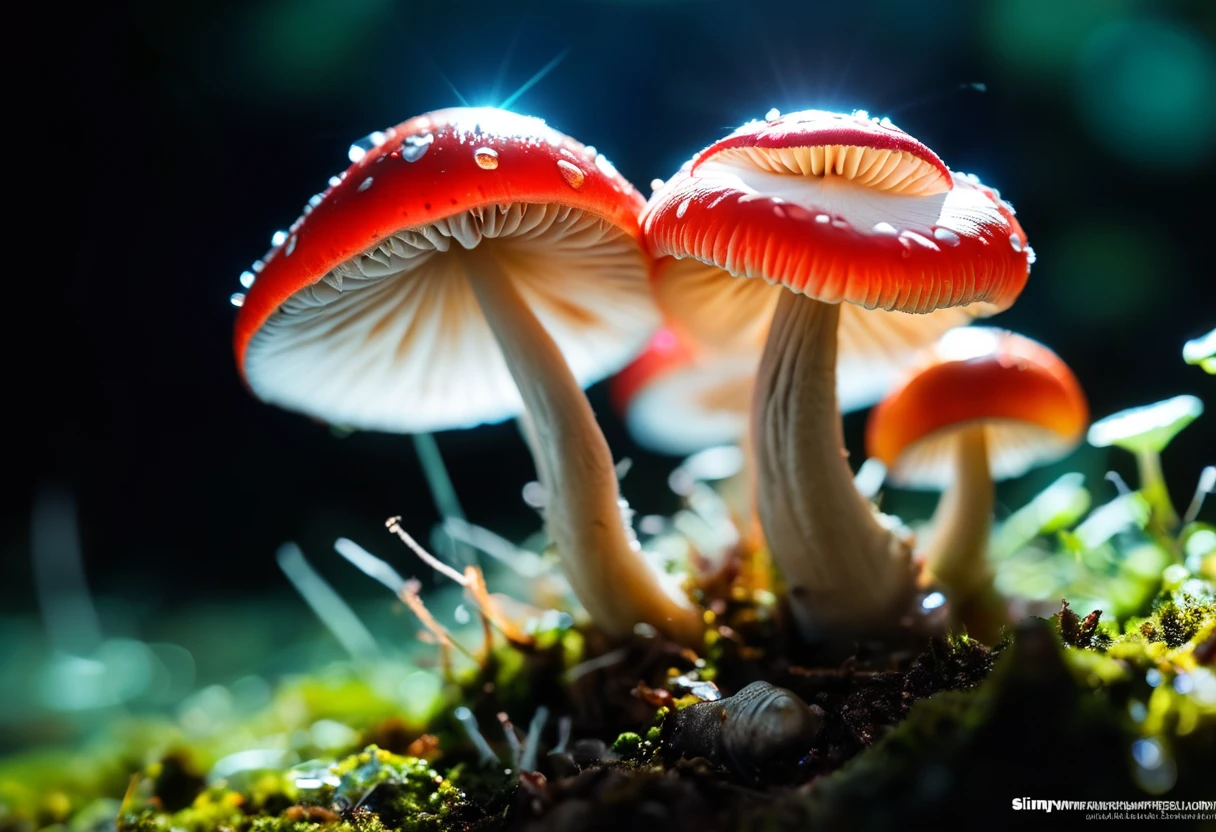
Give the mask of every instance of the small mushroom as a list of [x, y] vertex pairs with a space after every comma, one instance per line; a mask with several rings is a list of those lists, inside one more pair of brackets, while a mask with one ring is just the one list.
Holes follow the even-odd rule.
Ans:
[[1088, 432], [1088, 442], [1096, 447], [1116, 446], [1135, 454], [1140, 481], [1140, 490], [1151, 507], [1153, 524], [1162, 531], [1169, 532], [1178, 527], [1179, 519], [1172, 503], [1161, 467], [1160, 455], [1176, 435], [1203, 412], [1203, 402], [1193, 395], [1182, 395], [1153, 404], [1124, 410], [1093, 423]]
[[1185, 343], [1183, 351], [1183, 358], [1188, 364], [1197, 365], [1208, 374], [1216, 374], [1216, 328], [1206, 334]]
[[545, 519], [571, 587], [597, 624], [611, 636], [626, 637], [642, 622], [685, 644], [699, 644], [703, 629], [701, 615], [673, 582], [653, 568], [624, 523], [612, 455], [581, 387], [615, 372], [635, 355], [659, 323], [647, 283], [651, 264], [637, 229], [643, 199], [603, 156], [534, 118], [491, 108], [453, 108], [419, 116], [377, 135], [368, 148], [357, 147], [352, 166], [316, 199], [264, 259], [237, 316], [234, 344], [238, 365], [248, 387], [262, 400], [336, 424], [401, 433], [468, 427], [527, 413], [537, 471], [550, 496]]
[[993, 481], [1020, 476], [1031, 468], [1062, 458], [1081, 442], [1089, 416], [1085, 396], [1071, 370], [1055, 353], [1029, 338], [995, 328], [969, 327], [951, 331], [921, 353], [903, 381], [871, 413], [867, 428], [867, 452], [887, 465], [889, 481], [905, 487], [939, 489], [944, 492], [932, 521], [932, 534], [923, 548], [927, 572], [943, 584], [955, 620], [965, 623], [971, 636], [991, 642], [1009, 616], [993, 586], [993, 574], [986, 560], [995, 495]]
[[663, 328], [656, 334], [644, 352], [613, 379], [611, 391], [614, 406], [623, 416], [631, 437], [641, 446], [663, 454], [687, 456], [711, 447], [738, 442], [746, 433], [753, 383], [760, 356], [758, 350], [727, 352], [706, 350], [668, 328]]
[[683, 259], [655, 266], [655, 294], [668, 318], [700, 340], [710, 343], [766, 339], [754, 392], [751, 421], [758, 485], [758, 505], [764, 536], [790, 590], [791, 608], [807, 639], [844, 638], [896, 630], [914, 593], [914, 572], [908, 547], [882, 524], [868, 501], [857, 492], [843, 448], [838, 382], [877, 378], [879, 388], [915, 349], [953, 327], [1011, 306], [1025, 284], [1032, 254], [1010, 207], [973, 177], [952, 174], [931, 149], [890, 123], [861, 113], [843, 114], [811, 110], [747, 124], [698, 154], [652, 195], [641, 220], [653, 254]]
[[763, 777], [781, 779], [782, 774], [788, 774], [809, 751], [823, 726], [824, 712], [818, 705], [809, 705], [791, 691], [759, 680], [748, 685], [730, 697], [694, 704], [669, 715], [663, 726], [661, 741], [664, 756], [670, 762], [676, 759], [701, 757], [723, 766], [742, 779], [756, 783]]

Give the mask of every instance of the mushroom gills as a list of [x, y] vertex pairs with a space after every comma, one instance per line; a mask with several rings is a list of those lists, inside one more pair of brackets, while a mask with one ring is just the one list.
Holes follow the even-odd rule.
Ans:
[[720, 151], [712, 157], [716, 161], [750, 164], [770, 173], [828, 178], [839, 177], [864, 187], [909, 196], [926, 196], [949, 190], [950, 185], [938, 168], [908, 151], [852, 145], [819, 145], [774, 148], [751, 146]]

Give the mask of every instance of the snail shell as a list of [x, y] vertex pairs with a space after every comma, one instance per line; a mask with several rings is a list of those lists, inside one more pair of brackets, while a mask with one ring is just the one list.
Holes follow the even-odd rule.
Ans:
[[716, 701], [695, 704], [673, 714], [664, 726], [663, 750], [669, 761], [680, 758], [704, 757], [714, 763], [723, 765], [739, 777], [751, 781], [795, 762], [808, 751], [822, 727], [824, 714], [820, 707], [808, 705], [793, 692], [761, 681], [749, 684], [733, 696]]

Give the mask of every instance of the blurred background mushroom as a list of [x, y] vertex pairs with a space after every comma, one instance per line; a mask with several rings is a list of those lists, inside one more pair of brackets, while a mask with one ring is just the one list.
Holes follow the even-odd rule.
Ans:
[[1089, 429], [1088, 440], [1091, 445], [1101, 448], [1113, 446], [1124, 449], [1135, 456], [1139, 478], [1139, 489], [1150, 505], [1154, 524], [1160, 531], [1171, 532], [1179, 525], [1179, 517], [1173, 505], [1161, 465], [1161, 455], [1177, 434], [1204, 412], [1203, 400], [1191, 395], [1180, 395], [1154, 404], [1131, 408], [1113, 414], [1095, 422]]
[[1068, 367], [1049, 348], [1014, 333], [984, 326], [953, 330], [922, 351], [899, 385], [870, 414], [867, 429], [867, 453], [885, 463], [891, 485], [943, 491], [927, 535], [918, 541], [917, 550], [923, 556], [928, 580], [940, 582], [951, 605], [951, 614], [974, 637], [991, 642], [1010, 618], [993, 585], [993, 572], [987, 558], [995, 499], [994, 481], [1022, 476], [1030, 469], [1065, 457], [1081, 443], [1089, 417], [1084, 392]]

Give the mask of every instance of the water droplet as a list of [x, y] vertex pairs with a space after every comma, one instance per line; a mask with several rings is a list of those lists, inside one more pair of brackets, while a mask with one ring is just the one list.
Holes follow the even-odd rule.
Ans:
[[931, 250], [936, 251], [940, 250], [930, 239], [914, 231], [906, 230], [901, 233], [900, 237], [914, 243]]
[[765, 115], [765, 119], [768, 121], [773, 121], [778, 119], [781, 117], [781, 113], [779, 109], [774, 107], [769, 110]]
[[897, 229], [889, 223], [885, 222], [879, 222], [873, 226], [872, 230], [874, 234], [891, 235], [897, 234]]
[[348, 157], [352, 163], [360, 161], [372, 148], [382, 145], [387, 139], [387, 135], [381, 131], [376, 131], [351, 144], [348, 153]]
[[1021, 252], [1023, 248], [1023, 244], [1021, 238], [1016, 234], [1011, 234], [1009, 239], [1012, 247], [1015, 252]]
[[408, 135], [403, 141], [401, 147], [401, 158], [407, 162], [416, 162], [424, 156], [434, 141], [434, 134]]
[[291, 256], [295, 249], [298, 238], [294, 234], [289, 237], [285, 250], [285, 256]]
[[831, 222], [831, 217], [827, 214], [822, 213], [815, 216], [815, 222], [822, 224], [827, 224]]
[[650, 185], [651, 190], [654, 191], [660, 189], [664, 184], [664, 180], [657, 178], [651, 180]]
[[230, 297], [230, 303], [235, 307], [239, 307], [243, 306], [246, 297], [244, 293], [237, 292], [239, 293], [233, 293]]
[[942, 227], [935, 227], [933, 231], [934, 237], [939, 241], [951, 246], [956, 246], [960, 244], [961, 240], [960, 236], [955, 232], [949, 229]]
[[558, 160], [557, 164], [560, 174], [569, 186], [577, 190], [583, 186], [585, 179], [585, 174], [579, 167], [563, 159], [564, 160]]
[[474, 160], [480, 168], [487, 170], [493, 170], [497, 168], [499, 164], [498, 154], [495, 150], [486, 147], [482, 147], [474, 150]]
[[264, 267], [264, 261], [259, 259], [254, 262], [251, 267], [251, 270], [256, 274], [260, 273]]
[[922, 601], [922, 608], [927, 611], [939, 608], [945, 603], [945, 596], [940, 592], [935, 591], [926, 595]]
[[676, 212], [676, 218], [683, 218], [691, 202], [691, 198], [685, 198], [678, 206]]
[[373, 177], [367, 177], [358, 186], [357, 190], [361, 192], [367, 190], [373, 183]]
[[271, 238], [271, 245], [276, 247], [282, 245], [286, 240], [288, 235], [286, 231], [280, 230], [274, 232]]
[[256, 275], [251, 271], [246, 270], [242, 272], [239, 279], [242, 286], [247, 289], [251, 287], [255, 283]]
[[341, 184], [342, 179], [337, 176], [331, 176], [328, 181], [329, 187], [336, 187]]

